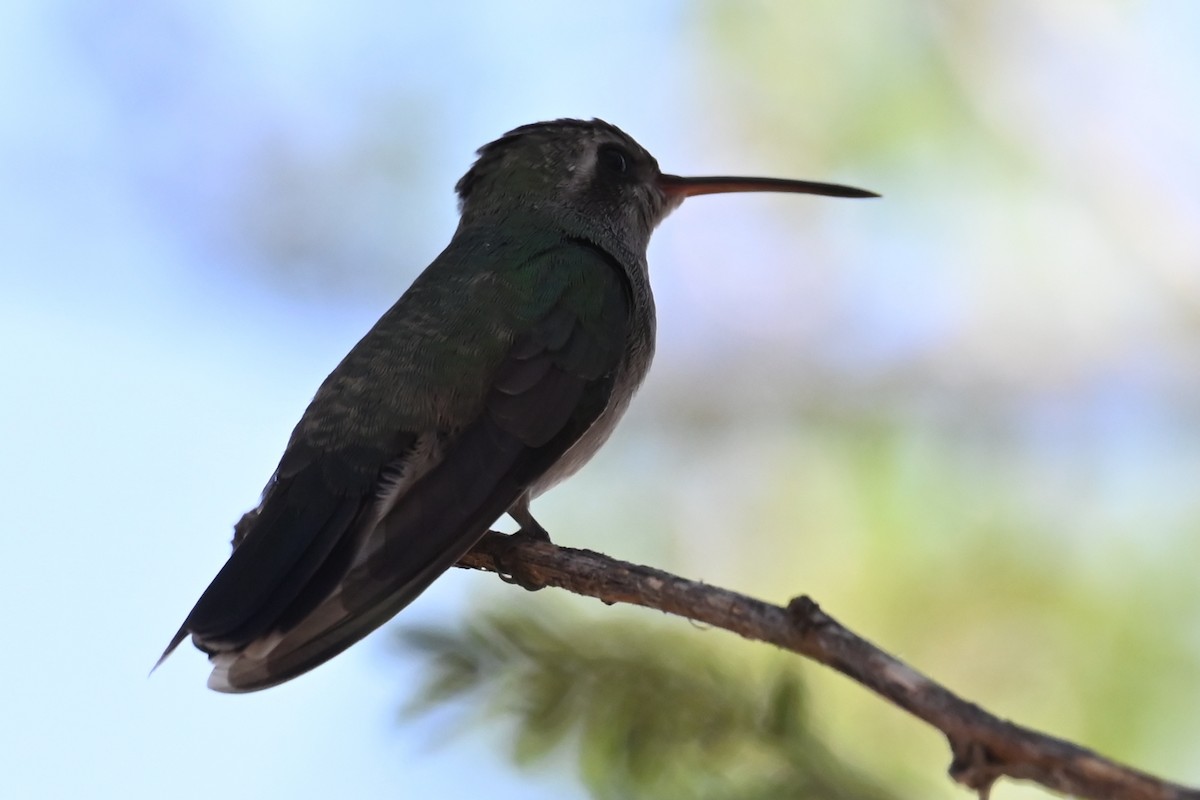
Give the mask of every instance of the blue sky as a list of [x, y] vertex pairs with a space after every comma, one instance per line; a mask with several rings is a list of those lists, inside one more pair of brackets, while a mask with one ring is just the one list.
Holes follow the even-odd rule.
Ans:
[[[470, 740], [437, 750], [438, 720], [396, 724], [408, 667], [391, 655], [387, 635], [374, 637], [305, 679], [266, 693], [231, 698], [206, 691], [204, 657], [184, 646], [149, 680], [148, 670], [198, 594], [226, 557], [232, 522], [255, 501], [294, 423], [319, 381], [394, 297], [353, 295], [327, 302], [312, 292], [282, 296], [256, 274], [206, 238], [248, 144], [272, 127], [298, 130], [302, 145], [318, 149], [339, 138], [364, 97], [410, 86], [413, 96], [437, 97], [441, 118], [429, 169], [427, 233], [411, 252], [427, 262], [450, 236], [455, 220], [452, 187], [478, 146], [520, 122], [561, 115], [609, 113], [635, 122], [649, 113], [654, 98], [629, 92], [637, 64], [622, 59], [599, 70], [521, 69], [521, 51], [540, 38], [543, 57], [573, 63], [602, 56], [598, 47], [558, 39], [561, 24], [619, 36], [631, 50], [669, 56], [657, 38], [667, 15], [640, 14], [642, 25], [623, 24], [633, 5], [588, 11], [546, 2], [522, 24], [543, 26], [496, 38], [513, 20], [492, 17], [486, 4], [425, 10], [420, 4], [134, 3], [14, 3], [0, 8], [0, 92], [5, 110], [0, 130], [0, 227], [3, 251], [0, 325], [6, 388], [0, 400], [5, 456], [0, 464], [5, 510], [0, 606], [10, 647], [3, 669], [3, 770], [0, 793], [10, 797], [435, 796], [449, 784], [464, 795], [563, 797], [573, 790], [516, 777], [485, 741]], [[478, 576], [450, 575], [411, 610], [414, 619], [452, 613]], [[397, 294], [423, 262], [405, 265], [392, 290]], [[505, 86], [512, 91], [462, 91], [464, 85]]]

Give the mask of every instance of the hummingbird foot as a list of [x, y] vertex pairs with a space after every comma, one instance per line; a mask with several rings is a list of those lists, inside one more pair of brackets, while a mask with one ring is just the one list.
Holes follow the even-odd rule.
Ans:
[[[534, 518], [528, 509], [529, 499], [523, 496], [507, 513], [520, 524], [520, 529], [507, 537], [508, 544], [513, 545], [528, 541], [551, 543], [550, 535]], [[543, 583], [529, 575], [525, 565], [513, 557], [513, 551], [510, 547], [495, 555], [495, 561], [498, 575], [504, 582], [517, 585], [529, 591], [535, 591], [545, 587]]]
[[[529, 591], [535, 591], [544, 588], [544, 584], [536, 578], [530, 575], [526, 566], [514, 553], [511, 546], [495, 554], [494, 560], [498, 575], [503, 582], [519, 586]], [[529, 541], [549, 541], [523, 529], [506, 537], [508, 544], [519, 544], [522, 540]]]

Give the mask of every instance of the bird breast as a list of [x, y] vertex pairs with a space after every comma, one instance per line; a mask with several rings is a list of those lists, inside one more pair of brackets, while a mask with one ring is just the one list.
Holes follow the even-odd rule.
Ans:
[[611, 390], [604, 409], [588, 429], [551, 468], [531, 484], [527, 494], [530, 498], [535, 497], [577, 472], [608, 440], [646, 376], [654, 356], [656, 323], [654, 306], [644, 262], [634, 271], [633, 304], [630, 328], [626, 336], [625, 353], [617, 368]]

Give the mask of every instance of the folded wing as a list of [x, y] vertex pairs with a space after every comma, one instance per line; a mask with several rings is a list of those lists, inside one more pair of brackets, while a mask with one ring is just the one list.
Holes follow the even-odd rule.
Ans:
[[630, 311], [628, 290], [620, 269], [595, 251], [565, 248], [540, 252], [546, 269], [574, 271], [570, 280], [563, 280], [535, 319], [518, 332], [490, 375], [477, 414], [458, 430], [396, 432], [376, 448], [357, 447], [355, 453], [321, 452], [294, 441], [265, 497], [257, 520], [186, 620], [167, 652], [190, 633], [215, 663], [209, 686], [220, 691], [254, 691], [286, 681], [333, 657], [393, 616], [466, 553], [520, 495], [582, 436], [606, 407], [622, 356]]

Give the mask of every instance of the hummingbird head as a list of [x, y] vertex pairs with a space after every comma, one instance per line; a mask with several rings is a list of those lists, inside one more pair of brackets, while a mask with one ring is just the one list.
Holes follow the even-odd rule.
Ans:
[[655, 227], [686, 198], [693, 195], [732, 192], [788, 192], [850, 197], [876, 197], [874, 193], [838, 185], [781, 179], [732, 177], [681, 177], [662, 173], [655, 158], [622, 130], [599, 119], [589, 121], [563, 119], [518, 127], [478, 150], [479, 158], [457, 185], [463, 224], [478, 218], [508, 213], [515, 207], [532, 210], [545, 210], [561, 218], [574, 217], [643, 252]]
[[661, 173], [655, 158], [624, 132], [602, 120], [587, 121], [564, 119], [521, 126], [479, 150], [479, 159], [456, 185], [464, 223], [473, 217], [501, 213], [511, 208], [542, 209], [557, 215], [565, 210], [643, 249], [656, 225], [678, 204], [657, 187]]

